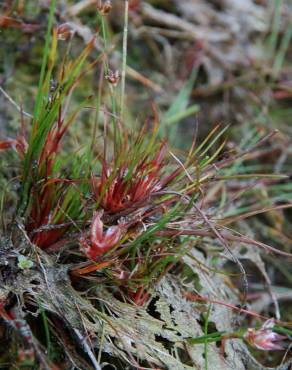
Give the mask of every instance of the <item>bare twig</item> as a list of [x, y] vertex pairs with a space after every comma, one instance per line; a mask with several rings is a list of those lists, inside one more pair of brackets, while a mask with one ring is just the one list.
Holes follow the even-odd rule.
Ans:
[[78, 329], [74, 329], [74, 331], [78, 338], [82, 344], [84, 350], [88, 355], [93, 365], [95, 370], [101, 370], [101, 368], [96, 359], [95, 356], [92, 351], [90, 347], [87, 342], [86, 338], [83, 337]]
[[[256, 246], [270, 252], [292, 258], [292, 254], [275, 248], [266, 244], [240, 234], [239, 235], [235, 235], [229, 232], [224, 231], [220, 233], [222, 237], [227, 240], [236, 242], [240, 242], [244, 244], [248, 244]], [[190, 229], [172, 228], [168, 227], [166, 230], [158, 232], [156, 235], [167, 236], [191, 235], [203, 237], [214, 237], [214, 233], [208, 230], [204, 229], [195, 229], [197, 230]]]
[[21, 113], [25, 116], [30, 117], [28, 118], [33, 118], [33, 116], [31, 114], [24, 111], [22, 109], [7, 93], [0, 85], [0, 91], [14, 107]]
[[163, 91], [162, 87], [160, 86], [143, 75], [142, 74], [131, 67], [130, 66], [126, 66], [126, 75], [130, 77], [135, 80], [140, 82], [145, 86], [152, 89], [154, 91], [158, 93], [162, 93]]
[[73, 5], [68, 8], [67, 13], [70, 16], [76, 16], [87, 8], [95, 5], [98, 2], [95, 0], [83, 0]]

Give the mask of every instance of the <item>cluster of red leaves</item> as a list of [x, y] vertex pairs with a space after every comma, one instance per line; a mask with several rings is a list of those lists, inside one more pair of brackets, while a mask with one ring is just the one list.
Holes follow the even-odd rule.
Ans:
[[127, 163], [123, 163], [118, 169], [110, 168], [106, 162], [103, 163], [101, 176], [100, 180], [92, 176], [92, 187], [96, 200], [100, 200], [100, 204], [104, 210], [110, 213], [118, 212], [134, 206], [138, 203], [140, 204], [148, 198], [153, 193], [161, 189], [160, 179], [162, 175], [163, 163], [163, 159], [165, 151], [165, 145], [162, 145], [155, 158], [148, 162], [145, 160], [138, 162], [134, 169], [129, 173], [131, 166], [131, 157]]
[[[71, 180], [56, 178], [52, 176], [54, 160], [59, 150], [61, 141], [68, 128], [68, 124], [64, 125], [60, 117], [58, 123], [53, 126], [49, 132], [47, 137], [36, 167], [36, 178], [41, 178], [42, 181], [34, 184], [32, 189], [34, 201], [32, 202], [27, 230], [31, 236], [32, 242], [42, 248], [46, 248], [57, 242], [67, 229], [66, 227], [62, 228], [52, 228], [46, 231], [42, 230], [35, 232], [35, 230], [40, 229], [45, 226], [50, 225], [57, 215], [59, 210], [58, 201], [61, 201], [56, 196], [65, 187], [71, 184]], [[16, 139], [7, 138], [6, 140], [0, 141], [0, 150], [15, 149], [22, 160], [27, 152], [28, 145], [23, 127]], [[64, 215], [59, 215], [57, 224], [63, 223]]]
[[6, 150], [12, 148], [16, 150], [18, 154], [21, 159], [23, 158], [26, 152], [27, 148], [28, 145], [24, 135], [20, 134], [16, 139], [7, 138], [6, 140], [0, 141], [0, 151], [2, 150]]
[[99, 212], [96, 212], [93, 218], [91, 225], [90, 231], [88, 237], [85, 233], [80, 240], [80, 243], [84, 249], [87, 256], [91, 259], [96, 260], [100, 256], [107, 252], [113, 247], [118, 244], [122, 237], [123, 231], [122, 225], [112, 226], [108, 228], [104, 233], [103, 228], [103, 223], [101, 220], [101, 216]]
[[64, 221], [65, 215], [60, 213], [59, 210], [62, 197], [58, 200], [56, 195], [65, 191], [64, 186], [65, 188], [67, 182], [71, 180], [57, 179], [48, 179], [46, 183], [40, 185], [40, 187], [35, 189], [34, 194], [34, 201], [31, 208], [29, 219], [30, 221], [27, 225], [27, 229], [33, 243], [44, 249], [49, 247], [53, 247], [56, 242], [63, 236], [69, 226], [64, 226], [60, 227], [60, 224]]
[[[110, 161], [102, 160], [101, 176], [91, 176], [91, 187], [94, 199], [101, 209], [105, 219], [119, 219], [130, 214], [130, 222], [127, 217], [127, 221], [110, 227], [104, 232], [100, 211], [94, 214], [89, 232], [84, 234], [79, 241], [87, 257], [98, 263], [77, 271], [78, 273], [85, 274], [102, 268], [106, 262], [112, 265], [111, 270], [112, 277], [120, 283], [128, 298], [137, 305], [142, 305], [150, 297], [145, 284], [128, 285], [128, 281], [142, 278], [147, 270], [142, 256], [138, 256], [136, 261], [137, 271], [132, 275], [132, 267], [128, 265], [127, 258], [120, 258], [120, 253], [108, 254], [109, 251], [114, 250], [123, 242], [124, 236], [131, 237], [136, 233], [135, 228], [140, 222], [147, 223], [147, 217], [153, 212], [164, 209], [167, 205], [169, 200], [163, 200], [160, 196], [169, 184], [180, 175], [182, 170], [180, 166], [167, 173], [169, 165], [166, 159], [167, 147], [165, 143], [148, 140], [153, 143], [141, 150], [144, 143], [144, 134], [139, 136], [134, 144], [127, 143], [126, 151], [121, 150], [118, 161], [114, 158]], [[114, 267], [112, 261], [115, 261]]]
[[58, 241], [68, 228], [69, 227], [61, 227], [54, 228], [44, 231], [34, 232], [34, 231], [52, 223], [59, 226], [64, 220], [65, 215], [60, 213], [59, 205], [62, 198], [57, 199], [57, 194], [65, 193], [66, 189], [73, 182], [70, 180], [53, 177], [53, 166], [55, 158], [60, 148], [60, 143], [64, 135], [68, 128], [68, 125], [65, 125], [61, 119], [61, 112], [58, 121], [51, 129], [48, 134], [42, 151], [39, 158], [37, 166], [38, 170], [38, 176], [44, 180], [41, 183], [36, 185], [34, 191], [34, 201], [31, 208], [30, 219], [31, 221], [28, 226], [28, 231], [33, 232], [32, 241], [41, 248], [48, 248]]
[[134, 165], [134, 169], [131, 163], [131, 155], [117, 168], [103, 161], [101, 177], [99, 178], [93, 176], [91, 182], [94, 196], [96, 200], [106, 212], [112, 214], [127, 210], [133, 210], [144, 205], [149, 199], [153, 195], [165, 187], [171, 180], [177, 176], [178, 171], [174, 171], [171, 175], [163, 177], [165, 169], [165, 160], [166, 144], [162, 143], [154, 158], [144, 157]]
[[121, 223], [117, 225], [111, 226], [104, 230], [104, 225], [101, 219], [101, 212], [96, 212], [94, 214], [89, 232], [84, 232], [79, 242], [84, 251], [85, 254], [89, 259], [100, 263], [87, 266], [85, 268], [74, 270], [72, 275], [81, 275], [102, 269], [111, 265], [115, 265], [111, 270], [113, 278], [121, 282], [122, 282], [123, 290], [125, 290], [127, 297], [137, 305], [143, 305], [149, 297], [149, 293], [144, 285], [139, 286], [136, 288], [131, 288], [127, 286], [127, 280], [130, 279], [130, 271], [123, 264], [123, 262], [111, 257], [104, 262], [102, 257], [113, 248], [118, 246], [123, 241], [123, 237], [127, 231], [127, 225]]

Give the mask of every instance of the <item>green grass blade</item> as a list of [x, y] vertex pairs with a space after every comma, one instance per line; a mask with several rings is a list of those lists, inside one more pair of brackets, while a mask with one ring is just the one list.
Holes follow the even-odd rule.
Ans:
[[39, 82], [37, 96], [33, 115], [34, 117], [34, 126], [35, 124], [36, 126], [37, 122], [36, 120], [39, 114], [41, 108], [43, 97], [44, 97], [46, 93], [43, 89], [43, 83], [45, 78], [45, 74], [48, 61], [49, 53], [49, 49], [51, 37], [52, 28], [54, 15], [56, 4], [56, 0], [51, 0], [47, 31], [45, 39], [45, 44], [43, 54], [43, 58], [42, 62]]

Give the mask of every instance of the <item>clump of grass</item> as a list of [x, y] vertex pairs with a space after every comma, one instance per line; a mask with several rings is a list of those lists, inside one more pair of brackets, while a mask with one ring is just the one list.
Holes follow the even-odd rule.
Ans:
[[[105, 113], [102, 146], [95, 145], [94, 138], [81, 149], [69, 154], [64, 147], [64, 138], [77, 115], [90, 102], [90, 95], [74, 112], [67, 114], [70, 98], [83, 75], [103, 60], [104, 55], [89, 64], [88, 57], [94, 46], [93, 39], [75, 60], [70, 60], [68, 53], [61, 60], [58, 56], [58, 30], [52, 27], [55, 2], [52, 1], [40, 80], [31, 129], [28, 138], [23, 131], [17, 139], [10, 139], [0, 142], [0, 149], [15, 148], [20, 156], [20, 182], [19, 201], [15, 214], [14, 225], [8, 225], [12, 232], [11, 241], [6, 251], [8, 259], [13, 266], [14, 250], [20, 251], [33, 260], [20, 271], [25, 277], [25, 270], [35, 269], [37, 275], [49, 288], [47, 307], [55, 294], [60, 305], [65, 307], [70, 297], [58, 290], [50, 291], [53, 281], [57, 290], [58, 276], [50, 275], [49, 270], [66, 272], [65, 277], [75, 288], [85, 292], [99, 282], [116, 298], [131, 305], [146, 306], [157, 283], [170, 271], [179, 265], [201, 238], [215, 239], [221, 251], [229, 254], [240, 270], [244, 290], [243, 301], [246, 295], [247, 281], [244, 268], [229, 246], [229, 241], [250, 244], [290, 256], [288, 252], [282, 252], [230, 230], [227, 226], [235, 221], [238, 216], [217, 218], [218, 202], [208, 200], [210, 184], [234, 179], [251, 178], [251, 174], [230, 175], [226, 169], [238, 160], [242, 160], [256, 150], [275, 133], [262, 138], [251, 147], [227, 158], [220, 158], [225, 144], [222, 138], [227, 128], [215, 127], [201, 144], [194, 142], [188, 153], [172, 152], [166, 140], [159, 137], [159, 119], [156, 113], [153, 125], [144, 125], [139, 133], [129, 133], [124, 124], [124, 109], [125, 79], [121, 91], [120, 116], [113, 105], [115, 118], [111, 126]], [[16, 324], [20, 318], [12, 315], [11, 302], [5, 295], [0, 308], [1, 317], [7, 322], [14, 324], [26, 341], [26, 345], [32, 348], [40, 362], [53, 369], [52, 361], [44, 359], [44, 352], [39, 344], [34, 341], [32, 334], [25, 336]], [[208, 334], [209, 308], [203, 336], [189, 340], [193, 344], [204, 343], [207, 369], [208, 343], [241, 337], [237, 334]], [[47, 318], [45, 302], [40, 311], [45, 324], [47, 346], [51, 349], [50, 330], [58, 331], [51, 311]], [[39, 306], [32, 290], [20, 292], [25, 306]], [[94, 366], [98, 368], [92, 349], [86, 343], [84, 349]], [[66, 326], [79, 337], [79, 333], [66, 317]], [[57, 81], [56, 86], [52, 91], [50, 84], [53, 75]], [[86, 304], [94, 306], [92, 298], [88, 295]], [[247, 212], [239, 214], [241, 219], [251, 215]], [[22, 235], [17, 242], [16, 236], [20, 229]], [[269, 175], [256, 174], [257, 179]], [[60, 321], [60, 312], [56, 311], [55, 315]], [[104, 317], [104, 312], [100, 312], [100, 317]], [[277, 175], [270, 178], [282, 178]]]

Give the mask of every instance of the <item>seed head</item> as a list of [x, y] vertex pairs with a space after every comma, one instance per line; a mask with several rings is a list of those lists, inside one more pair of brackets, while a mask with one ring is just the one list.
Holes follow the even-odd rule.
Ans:
[[115, 71], [109, 70], [107, 75], [105, 77], [109, 83], [115, 87], [116, 87], [120, 79], [120, 74], [118, 70]]
[[106, 0], [102, 5], [101, 3], [98, 7], [98, 11], [99, 9], [100, 14], [104, 16], [109, 14], [112, 8], [112, 2], [110, 0]]
[[57, 34], [58, 40], [62, 40], [63, 41], [70, 39], [73, 33], [73, 30], [70, 24], [68, 23], [62, 23], [64, 24], [60, 24], [57, 29]]

